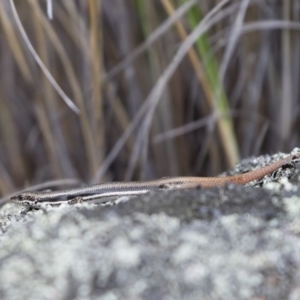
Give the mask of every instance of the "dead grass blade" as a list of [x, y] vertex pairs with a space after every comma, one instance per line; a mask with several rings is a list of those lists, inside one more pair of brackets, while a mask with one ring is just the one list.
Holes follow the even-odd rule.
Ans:
[[69, 106], [71, 110], [78, 114], [79, 113], [79, 109], [77, 107], [73, 102], [65, 93], [58, 84], [44, 64], [38, 55], [30, 41], [23, 27], [16, 9], [13, 0], [10, 0], [11, 8], [19, 30], [24, 41], [29, 50], [33, 56], [35, 60], [42, 70], [49, 81], [52, 85], [53, 87], [62, 98], [67, 105], [68, 106]]

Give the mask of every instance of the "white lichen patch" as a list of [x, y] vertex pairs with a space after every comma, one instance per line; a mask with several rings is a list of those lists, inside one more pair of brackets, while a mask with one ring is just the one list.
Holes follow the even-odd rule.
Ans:
[[296, 219], [295, 219], [288, 225], [288, 229], [294, 233], [295, 234], [300, 234], [300, 220]]
[[179, 246], [179, 247], [175, 249], [174, 253], [173, 253], [171, 258], [174, 264], [180, 264], [185, 262], [194, 257], [197, 251], [197, 248], [194, 246], [188, 243], [186, 243]]
[[298, 154], [300, 152], [300, 148], [295, 147], [292, 151], [291, 154], [292, 155]]
[[284, 198], [283, 201], [286, 210], [290, 216], [290, 217], [295, 218], [295, 217], [300, 215], [300, 198], [294, 195], [288, 198]]
[[297, 187], [290, 182], [287, 177], [284, 177], [280, 179], [279, 182], [284, 188], [287, 191], [291, 192], [295, 192], [297, 189]]
[[192, 244], [197, 245], [204, 247], [206, 247], [209, 243], [210, 242], [208, 238], [203, 235], [199, 235], [199, 233], [191, 231], [183, 231], [181, 235], [180, 234], [180, 238], [183, 242], [187, 242]]
[[201, 280], [207, 276], [209, 275], [209, 271], [207, 267], [204, 264], [198, 263], [191, 265], [187, 268], [185, 270], [183, 276], [184, 281], [188, 284], [197, 284]]
[[291, 183], [287, 177], [283, 177], [279, 179], [278, 182], [268, 182], [263, 185], [263, 188], [267, 190], [272, 191], [279, 192], [283, 189], [290, 192], [298, 190], [297, 189], [297, 187]]
[[139, 265], [140, 261], [140, 252], [137, 246], [131, 245], [127, 239], [123, 237], [119, 237], [114, 240], [112, 244], [113, 252], [115, 261], [117, 266], [127, 268], [137, 267]]

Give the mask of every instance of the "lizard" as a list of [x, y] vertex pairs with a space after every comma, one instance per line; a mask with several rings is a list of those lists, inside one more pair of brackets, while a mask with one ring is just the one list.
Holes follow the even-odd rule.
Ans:
[[225, 185], [231, 183], [239, 185], [243, 185], [259, 179], [275, 171], [285, 165], [292, 162], [293, 159], [300, 157], [300, 151], [299, 153], [293, 154], [258, 169], [246, 173], [229, 176], [219, 177], [169, 177], [146, 181], [128, 182], [113, 182], [97, 184], [88, 186], [56, 191], [50, 191], [44, 192], [40, 191], [34, 192], [25, 192], [12, 197], [11, 200], [14, 203], [33, 208], [40, 208], [42, 204], [48, 204], [54, 206], [60, 205], [64, 203], [71, 204], [82, 202], [88, 202], [100, 198], [130, 196], [141, 194], [145, 194], [152, 190], [186, 189], [205, 188], [211, 188]]

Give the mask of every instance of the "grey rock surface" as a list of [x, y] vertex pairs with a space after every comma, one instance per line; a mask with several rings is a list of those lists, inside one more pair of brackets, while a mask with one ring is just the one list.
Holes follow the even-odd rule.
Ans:
[[[0, 264], [0, 299], [167, 299], [285, 299], [296, 300], [300, 298], [300, 164], [296, 162], [260, 181], [244, 187], [231, 185], [224, 188], [204, 189], [185, 191], [154, 192], [113, 206], [103, 206], [82, 204], [48, 208], [46, 213], [40, 210], [21, 214], [21, 208], [9, 203], [1, 209]], [[249, 165], [254, 166], [262, 165], [270, 162], [271, 158], [266, 156], [255, 160], [246, 160], [236, 167], [235, 172], [249, 171]]]

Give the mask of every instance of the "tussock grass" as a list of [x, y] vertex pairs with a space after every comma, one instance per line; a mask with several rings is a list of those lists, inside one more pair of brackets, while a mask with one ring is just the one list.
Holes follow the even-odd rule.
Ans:
[[[88, 0], [75, 2], [67, 0], [49, 2], [29, 0], [19, 1], [5, 0], [0, 2], [0, 79], [0, 195], [3, 196], [19, 188], [51, 180], [77, 178], [88, 183], [110, 180], [140, 180], [165, 176], [190, 175], [214, 175], [234, 165], [240, 158], [267, 152], [288, 151], [299, 144], [298, 122], [299, 114], [300, 26], [298, 1], [221, 1], [171, 0], [149, 1]], [[15, 6], [20, 22], [10, 7], [12, 2]], [[24, 30], [28, 40], [26, 44], [19, 29]], [[53, 19], [49, 19], [46, 12], [50, 13], [53, 4]]]

